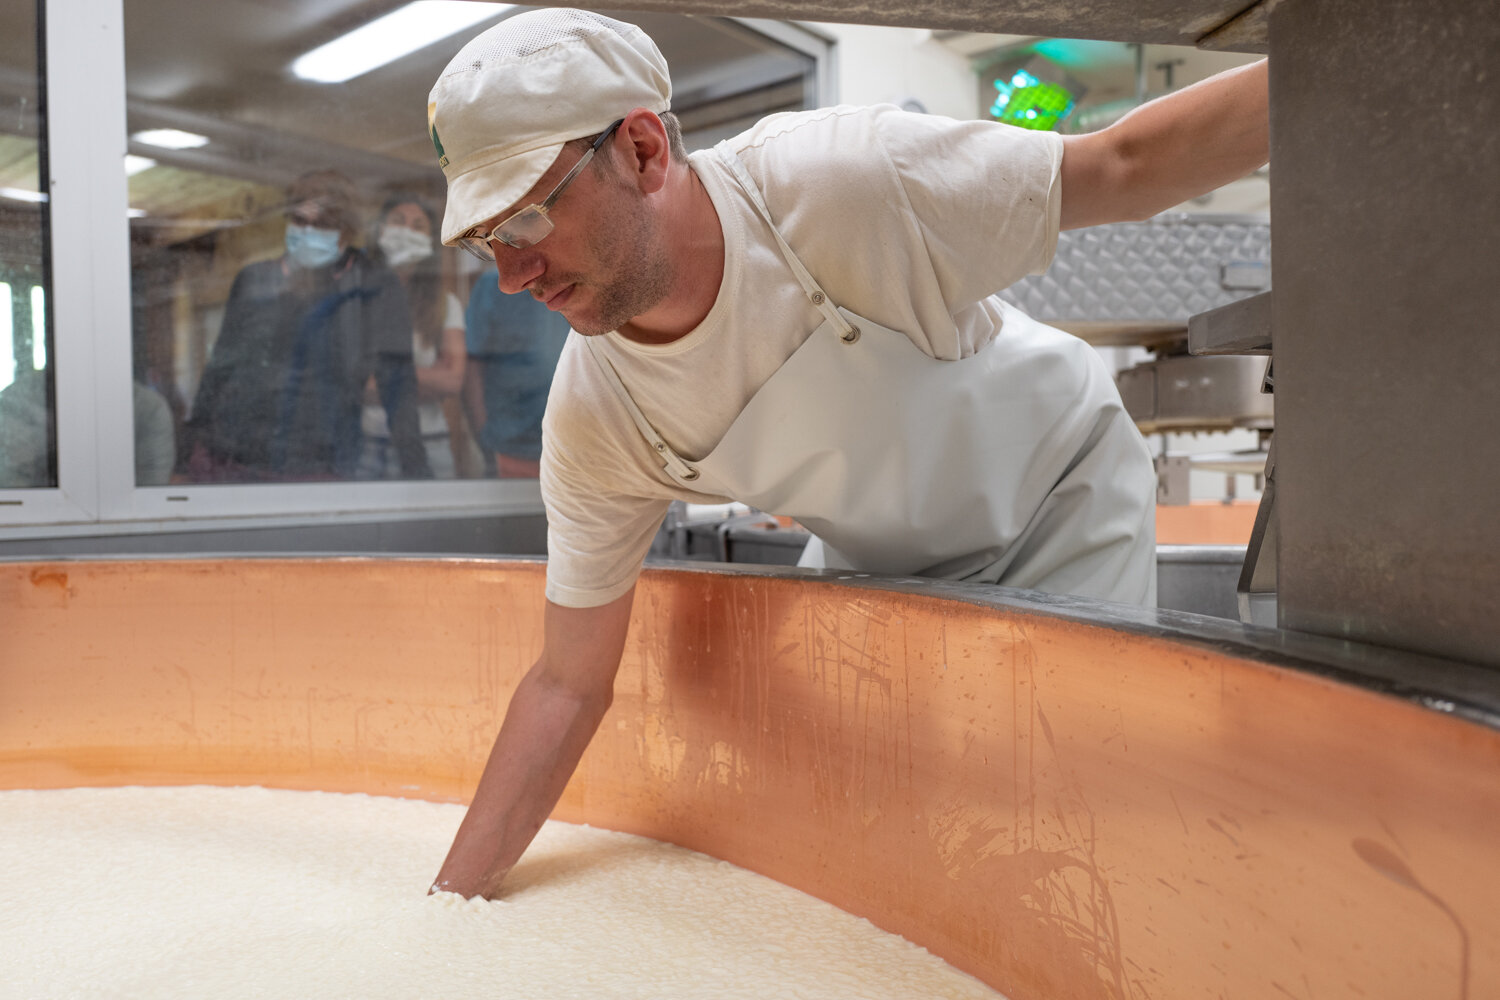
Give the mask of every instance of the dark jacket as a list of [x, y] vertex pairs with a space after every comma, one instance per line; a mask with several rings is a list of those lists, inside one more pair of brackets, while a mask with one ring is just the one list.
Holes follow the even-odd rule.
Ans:
[[396, 276], [351, 248], [331, 267], [306, 270], [289, 267], [281, 259], [249, 265], [237, 275], [228, 299], [220, 333], [202, 377], [188, 424], [188, 450], [194, 478], [216, 481], [267, 481], [353, 478], [361, 447], [360, 417], [365, 384], [374, 375], [405, 478], [430, 476], [418, 427], [410, 320], [405, 295]]

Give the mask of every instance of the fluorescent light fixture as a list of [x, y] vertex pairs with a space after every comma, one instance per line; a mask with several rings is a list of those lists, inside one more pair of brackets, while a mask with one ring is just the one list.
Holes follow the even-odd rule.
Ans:
[[352, 79], [481, 22], [495, 17], [516, 5], [465, 0], [416, 0], [300, 56], [291, 66], [292, 73], [300, 78], [320, 83], [337, 83]]
[[127, 209], [127, 218], [144, 218], [148, 213], [143, 209], [131, 207]]
[[157, 165], [157, 160], [128, 153], [124, 158], [124, 169], [127, 177], [138, 174]]
[[47, 202], [48, 196], [44, 193], [30, 190], [7, 187], [0, 187], [0, 197], [12, 200], [36, 203]]
[[208, 137], [198, 134], [170, 128], [145, 130], [132, 134], [133, 139], [144, 144], [174, 150], [197, 148], [206, 145], [209, 141]]

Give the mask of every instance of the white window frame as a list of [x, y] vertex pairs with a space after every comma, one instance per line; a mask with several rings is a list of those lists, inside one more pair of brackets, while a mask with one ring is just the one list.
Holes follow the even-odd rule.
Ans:
[[[0, 489], [0, 540], [168, 531], [202, 531], [261, 526], [541, 513], [543, 508], [536, 480], [477, 480], [346, 482], [312, 484], [135, 486], [130, 265], [127, 180], [122, 166], [127, 144], [123, 0], [46, 0], [45, 15], [52, 276], [51, 294], [59, 482], [56, 488]], [[815, 104], [829, 101], [833, 88], [832, 42], [809, 29], [780, 22], [735, 18], [739, 22], [817, 60]]]
[[[91, 306], [89, 260], [86, 256], [73, 267], [58, 269], [56, 245], [59, 232], [85, 232], [90, 210], [86, 190], [78, 182], [78, 167], [87, 160], [90, 139], [83, 128], [57, 128], [53, 123], [73, 119], [69, 106], [76, 103], [82, 80], [66, 81], [46, 80], [48, 119], [42, 126], [53, 177], [42, 179], [49, 198], [53, 264], [48, 306], [54, 336], [47, 359], [55, 377], [66, 369], [79, 377], [56, 383], [56, 426], [59, 461], [57, 488], [0, 489], [0, 525], [22, 526], [93, 519], [98, 509], [98, 469], [88, 462], [63, 463], [62, 456], [92, 446], [98, 410], [91, 387], [93, 365], [88, 341], [61, 335], [64, 328], [82, 325]], [[42, 30], [47, 32], [46, 60], [50, 78], [64, 75], [54, 69], [71, 58], [88, 59], [94, 52], [63, 53], [53, 41], [57, 36], [71, 33], [47, 31], [49, 26], [69, 20], [61, 2], [49, 0], [43, 15]], [[70, 94], [67, 82], [75, 84]]]

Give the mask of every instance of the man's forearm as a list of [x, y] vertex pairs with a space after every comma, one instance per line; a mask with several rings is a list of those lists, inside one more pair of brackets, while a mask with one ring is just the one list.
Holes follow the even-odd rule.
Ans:
[[1112, 222], [1143, 219], [1244, 176], [1268, 161], [1269, 149], [1268, 65], [1263, 60], [1220, 74], [1145, 104], [1099, 133], [1064, 137], [1062, 200], [1062, 229]]
[[524, 852], [553, 809], [610, 704], [627, 631], [634, 589], [607, 604], [586, 609], [546, 604], [544, 650], [517, 687], [473, 799], [432, 890], [495, 897], [507, 873]]
[[599, 696], [583, 696], [551, 683], [540, 663], [530, 671], [517, 688], [471, 804], [432, 889], [456, 892], [466, 897], [497, 895], [502, 881], [536, 835], [560, 797], [609, 704], [609, 688]]

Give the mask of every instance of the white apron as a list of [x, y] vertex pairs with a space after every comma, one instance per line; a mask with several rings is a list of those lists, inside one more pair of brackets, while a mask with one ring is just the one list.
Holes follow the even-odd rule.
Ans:
[[1154, 508], [1156, 480], [1146, 445], [1125, 411], [1102, 359], [1085, 343], [1003, 304], [1003, 327], [986, 347], [962, 361], [938, 361], [919, 350], [910, 339], [831, 303], [777, 230], [757, 186], [735, 154], [722, 143], [715, 152], [727, 163], [774, 234], [791, 271], [826, 320], [761, 387], [707, 458], [690, 463], [678, 456], [646, 419], [605, 356], [586, 338], [593, 356], [674, 481], [697, 492], [730, 497], [764, 511], [791, 516], [817, 536], [799, 564], [990, 583], [1153, 606], [1155, 602]]

